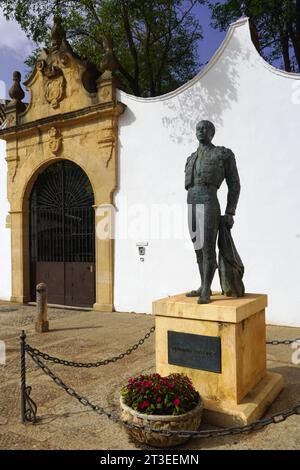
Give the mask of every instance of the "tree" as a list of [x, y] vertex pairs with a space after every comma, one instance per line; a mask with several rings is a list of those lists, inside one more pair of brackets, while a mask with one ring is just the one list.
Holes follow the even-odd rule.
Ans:
[[[199, 69], [197, 53], [197, 44], [202, 37], [201, 26], [193, 10], [205, 0], [46, 0], [0, 0], [0, 4], [7, 19], [15, 18], [30, 39], [36, 42], [39, 47], [43, 44], [49, 44], [49, 30], [54, 15], [60, 16], [67, 32], [67, 38], [77, 54], [87, 58], [99, 67], [103, 53], [103, 39], [109, 37], [114, 42], [114, 52], [119, 68], [118, 74], [127, 91], [138, 96], [156, 96], [173, 90], [194, 76]], [[37, 53], [37, 52], [25, 62], [32, 66]]]
[[274, 63], [281, 59], [282, 67], [289, 72], [293, 71], [300, 72], [300, 0], [247, 0], [243, 2], [236, 0], [228, 0], [222, 4], [219, 2], [209, 2], [212, 10], [212, 23], [214, 27], [223, 30], [227, 29], [230, 23], [241, 17], [241, 5], [244, 4], [245, 8], [245, 13], [249, 18], [252, 39], [256, 47], [263, 57], [269, 62]]

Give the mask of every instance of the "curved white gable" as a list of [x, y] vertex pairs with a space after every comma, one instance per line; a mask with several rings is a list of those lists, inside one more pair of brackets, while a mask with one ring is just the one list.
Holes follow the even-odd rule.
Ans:
[[175, 96], [188, 89], [205, 76], [208, 72], [219, 60], [229, 44], [236, 29], [242, 26], [247, 26], [247, 37], [243, 38], [247, 41], [248, 45], [257, 56], [257, 57], [269, 71], [289, 79], [293, 79], [300, 80], [300, 73], [287, 72], [277, 68], [268, 63], [258, 52], [252, 42], [250, 32], [248, 18], [243, 16], [241, 19], [231, 24], [226, 35], [226, 36], [210, 60], [196, 76], [175, 90], [160, 96], [146, 98], [134, 96], [121, 91], [119, 93], [120, 98], [125, 99], [130, 97], [133, 100], [148, 103], [170, 99]]
[[[300, 326], [300, 293], [299, 289], [300, 267], [298, 261], [300, 253], [300, 219], [299, 215], [300, 187], [300, 159], [298, 153], [298, 136], [300, 129], [300, 75], [283, 72], [266, 63], [257, 52], [251, 41], [247, 18], [243, 18], [231, 26], [224, 41], [207, 66], [193, 79], [175, 91], [159, 97], [143, 99], [119, 91], [119, 99], [128, 106], [120, 121], [119, 150], [119, 190], [115, 198], [117, 236], [123, 226], [124, 204], [138, 212], [138, 207], [131, 207], [138, 202], [151, 211], [156, 204], [173, 205], [177, 220], [185, 224], [182, 214], [186, 204], [186, 193], [183, 186], [185, 160], [198, 145], [193, 132], [199, 119], [211, 119], [216, 126], [215, 144], [230, 147], [235, 153], [241, 178], [242, 190], [233, 233], [239, 251], [245, 265], [245, 283], [247, 292], [263, 292], [269, 295], [267, 320], [272, 323]], [[117, 310], [150, 312], [152, 300], [197, 287], [199, 282], [194, 254], [190, 242], [181, 238], [174, 240], [151, 239], [141, 233], [128, 239], [116, 240], [115, 271], [115, 305]], [[144, 262], [140, 262], [136, 243], [142, 241], [149, 241]], [[223, 208], [226, 191], [225, 183], [219, 193]], [[217, 275], [214, 288], [219, 289]]]

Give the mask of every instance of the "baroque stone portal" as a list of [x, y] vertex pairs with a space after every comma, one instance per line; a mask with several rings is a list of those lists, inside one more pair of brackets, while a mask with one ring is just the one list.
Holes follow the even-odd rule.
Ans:
[[[48, 299], [59, 294], [59, 304], [80, 306], [84, 303], [98, 311], [113, 311], [114, 265], [114, 245], [111, 237], [95, 237], [96, 225], [107, 215], [109, 224], [113, 224], [111, 207], [118, 182], [117, 162], [118, 158], [118, 119], [126, 107], [118, 101], [114, 72], [117, 68], [112, 59], [112, 47], [106, 48], [100, 68], [101, 72], [84, 58], [80, 58], [73, 50], [67, 39], [59, 18], [55, 18], [51, 36], [51, 44], [40, 52], [36, 65], [25, 83], [30, 95], [30, 102], [26, 106], [22, 101], [25, 95], [21, 85], [21, 76], [18, 71], [13, 73], [13, 84], [9, 92], [11, 100], [5, 107], [5, 124], [0, 131], [0, 138], [6, 140], [8, 172], [7, 193], [10, 206], [9, 226], [11, 230], [12, 258], [12, 301], [24, 303], [35, 300], [35, 285], [44, 282], [48, 285]], [[35, 193], [36, 184], [45, 178], [52, 183], [44, 187], [47, 193], [47, 206], [41, 192]], [[43, 248], [53, 247], [54, 251], [45, 255]], [[78, 291], [83, 293], [85, 300], [78, 298]], [[62, 256], [57, 256], [57, 248]], [[86, 292], [89, 297], [86, 303]]]
[[[231, 237], [230, 230], [234, 223], [234, 217], [240, 193], [240, 181], [234, 154], [229, 148], [213, 146], [212, 142], [215, 132], [215, 126], [209, 121], [202, 120], [196, 125], [196, 134], [199, 144], [197, 151], [188, 157], [185, 168], [185, 187], [188, 192], [187, 198], [189, 219], [189, 230], [194, 247], [200, 274], [201, 282], [200, 288], [187, 293], [187, 297], [199, 297], [198, 303], [205, 304], [210, 302], [211, 286], [217, 266], [219, 270], [222, 292], [228, 296], [234, 295], [240, 297], [244, 295], [244, 286], [242, 280], [244, 268]], [[220, 207], [217, 195], [217, 191], [225, 178], [228, 188], [227, 204], [225, 215], [221, 216]], [[216, 253], [216, 244], [218, 233], [219, 263], [217, 264]]]

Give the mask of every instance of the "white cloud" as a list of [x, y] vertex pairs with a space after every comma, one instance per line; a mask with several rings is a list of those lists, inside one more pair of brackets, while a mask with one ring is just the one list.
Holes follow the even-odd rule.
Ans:
[[27, 38], [25, 34], [21, 29], [19, 25], [16, 21], [6, 21], [6, 20], [1, 9], [0, 10], [0, 50], [6, 50], [10, 52], [15, 54], [15, 56], [19, 58], [23, 58], [30, 54], [34, 47], [34, 43]]

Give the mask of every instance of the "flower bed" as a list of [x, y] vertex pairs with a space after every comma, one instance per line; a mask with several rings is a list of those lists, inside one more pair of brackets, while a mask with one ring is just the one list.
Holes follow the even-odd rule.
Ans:
[[190, 379], [186, 376], [182, 374], [172, 374], [167, 377], [163, 377], [158, 374], [151, 374], [149, 375], [141, 375], [129, 379], [128, 384], [121, 389], [121, 398], [120, 402], [123, 413], [122, 414], [123, 420], [129, 424], [134, 424], [145, 427], [145, 429], [132, 428], [127, 430], [131, 436], [142, 442], [161, 447], [180, 444], [186, 441], [188, 438], [174, 435], [166, 436], [152, 432], [146, 429], [153, 428], [164, 430], [197, 430], [201, 421], [203, 406], [199, 393], [194, 388]]
[[193, 409], [199, 403], [199, 394], [194, 388], [190, 379], [186, 375], [175, 373], [167, 377], [163, 377], [158, 374], [144, 375], [130, 378], [127, 385], [122, 388], [121, 393], [125, 404], [129, 406], [136, 411], [143, 413], [159, 415], [176, 415], [185, 413]]

